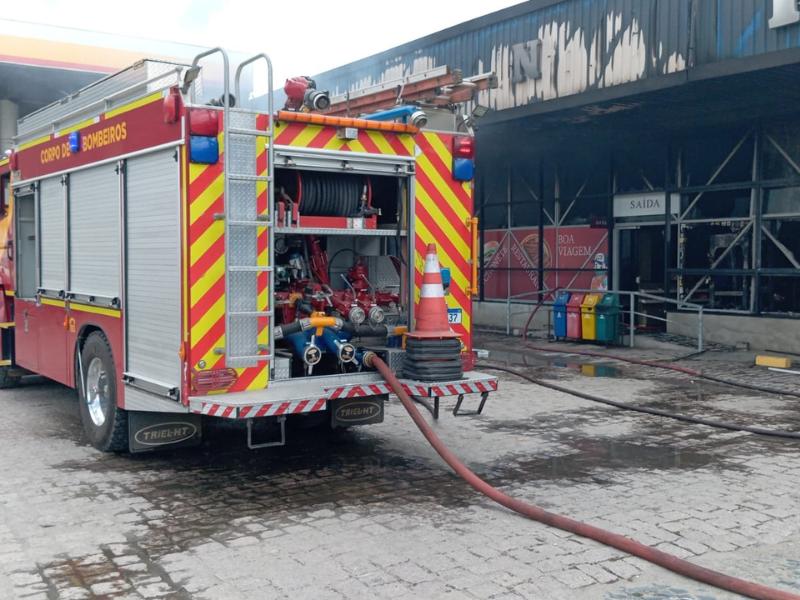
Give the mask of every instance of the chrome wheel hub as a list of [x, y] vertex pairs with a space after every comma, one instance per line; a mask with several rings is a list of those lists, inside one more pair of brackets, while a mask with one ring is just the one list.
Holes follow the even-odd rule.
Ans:
[[109, 375], [104, 368], [102, 361], [99, 357], [94, 357], [91, 361], [87, 370], [85, 386], [85, 399], [90, 417], [96, 426], [101, 426], [106, 422], [111, 405], [111, 395]]

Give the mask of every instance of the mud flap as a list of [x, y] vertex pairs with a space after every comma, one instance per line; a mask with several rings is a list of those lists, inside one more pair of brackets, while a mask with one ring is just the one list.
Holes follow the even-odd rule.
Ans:
[[199, 445], [202, 439], [201, 415], [193, 414], [165, 413], [138, 411], [128, 411], [129, 435], [129, 447], [131, 453], [151, 451], [167, 448], [169, 449]]
[[384, 403], [389, 395], [377, 395], [361, 398], [352, 398], [335, 400], [331, 402], [332, 407], [331, 414], [331, 426], [334, 428], [379, 423], [383, 422], [384, 418]]

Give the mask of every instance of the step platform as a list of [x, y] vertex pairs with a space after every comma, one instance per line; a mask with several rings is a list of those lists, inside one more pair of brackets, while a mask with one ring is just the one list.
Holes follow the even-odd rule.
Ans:
[[[391, 393], [389, 385], [377, 372], [351, 374], [346, 377], [346, 384], [342, 376], [318, 377], [272, 381], [266, 389], [204, 396], [190, 396], [189, 401], [189, 410], [194, 413], [232, 419], [246, 419], [308, 413], [327, 410], [329, 402], [337, 399], [366, 397]], [[453, 415], [467, 414], [458, 411], [466, 394], [481, 394], [479, 409], [474, 414], [481, 413], [490, 392], [498, 390], [498, 377], [474, 371], [464, 373], [463, 378], [456, 381], [436, 382], [424, 382], [407, 379], [400, 380], [405, 391], [414, 398], [433, 399], [433, 418], [438, 418], [439, 398], [453, 396], [459, 397]]]

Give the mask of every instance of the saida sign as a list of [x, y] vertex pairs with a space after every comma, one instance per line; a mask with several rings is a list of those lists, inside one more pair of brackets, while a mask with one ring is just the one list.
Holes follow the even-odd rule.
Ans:
[[[618, 194], [614, 196], [614, 211], [613, 213], [615, 218], [657, 215], [665, 215], [665, 193], [663, 192], [651, 192], [628, 194]], [[670, 202], [670, 210], [672, 214], [677, 214], [679, 210], [678, 195], [671, 195]]]

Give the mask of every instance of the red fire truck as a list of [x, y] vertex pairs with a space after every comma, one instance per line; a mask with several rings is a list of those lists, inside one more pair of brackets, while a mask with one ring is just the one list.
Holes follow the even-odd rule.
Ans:
[[[341, 427], [381, 421], [389, 389], [380, 376], [365, 365], [364, 354], [373, 351], [402, 372], [405, 331], [413, 327], [426, 245], [435, 242], [442, 265], [450, 323], [460, 337], [465, 368], [461, 377], [402, 379], [410, 394], [438, 401], [439, 397], [481, 394], [481, 407], [497, 379], [471, 370], [472, 296], [476, 290], [477, 222], [473, 215], [473, 140], [460, 115], [451, 112], [450, 131], [417, 128], [427, 118], [418, 106], [380, 112], [369, 118], [324, 115], [330, 100], [308, 80], [287, 85], [287, 110], [274, 111], [271, 66], [266, 55], [254, 56], [230, 73], [226, 52], [218, 48], [198, 55], [190, 66], [146, 59], [19, 120], [16, 145], [0, 165], [0, 282], [1, 386], [10, 387], [26, 374], [39, 374], [76, 389], [87, 439], [100, 450], [136, 452], [200, 442], [203, 418], [244, 420], [250, 448], [284, 444], [286, 418], [323, 421]], [[245, 75], [265, 71], [270, 90], [260, 98], [243, 88]], [[205, 97], [214, 86], [208, 65], [219, 58], [223, 63], [216, 98]], [[272, 428], [253, 428], [253, 422], [271, 422]]]

